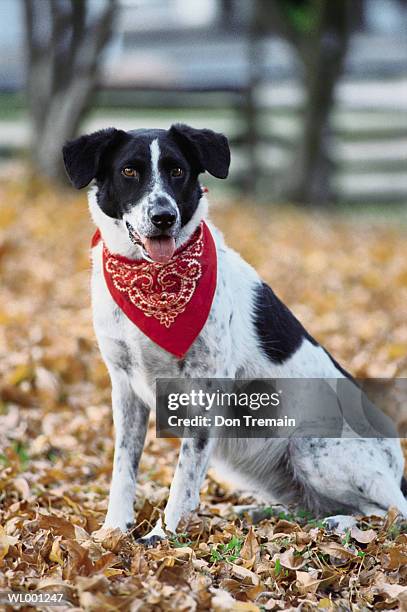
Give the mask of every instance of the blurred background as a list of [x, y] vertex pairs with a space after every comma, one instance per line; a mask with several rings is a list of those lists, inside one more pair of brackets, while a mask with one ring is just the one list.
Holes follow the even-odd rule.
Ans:
[[[86, 190], [77, 192], [69, 186], [61, 163], [62, 143], [78, 134], [112, 126], [124, 129], [170, 126], [176, 120], [224, 132], [232, 144], [231, 178], [224, 182], [204, 175], [201, 180], [210, 187], [211, 215], [229, 241], [294, 311], [308, 329], [357, 377], [407, 377], [407, 0], [0, 0], [0, 414], [3, 380], [8, 390], [27, 388], [28, 403], [32, 403], [44, 369], [55, 383], [56, 402], [71, 401], [71, 382], [90, 385], [90, 394], [110, 386], [94, 342], [89, 304], [89, 238], [94, 231], [86, 208]], [[84, 362], [84, 346], [88, 348], [96, 365], [89, 369]]]
[[174, 120], [222, 131], [229, 137], [233, 150], [231, 178], [226, 188], [267, 201], [313, 204], [352, 203], [404, 203], [407, 198], [407, 1], [401, 0], [129, 0], [0, 0], [0, 162], [7, 175], [14, 160], [30, 158], [39, 173], [64, 183], [60, 160], [61, 144], [78, 133], [112, 125], [128, 130], [142, 126], [168, 127]]
[[[0, 579], [21, 589], [25, 566], [30, 589], [65, 571], [67, 556], [69, 588], [89, 599], [83, 565], [76, 585], [73, 558], [87, 559], [88, 552], [76, 542], [72, 553], [51, 546], [50, 523], [71, 535], [73, 525], [91, 532], [102, 524], [106, 508], [113, 454], [110, 381], [96, 345], [91, 319], [89, 242], [94, 230], [86, 207], [86, 192], [68, 187], [61, 160], [61, 145], [76, 134], [103, 128], [169, 127], [176, 120], [224, 132], [232, 144], [231, 178], [221, 182], [204, 175], [201, 180], [210, 187], [210, 215], [227, 240], [260, 273], [318, 341], [355, 377], [374, 379], [407, 379], [407, 0], [0, 0], [0, 566]], [[138, 534], [146, 532], [165, 502], [178, 448], [168, 440], [156, 439], [152, 423], [141, 464], [137, 494]], [[140, 589], [141, 559], [133, 556], [134, 577], [125, 569], [105, 569], [92, 544], [91, 553], [100, 566], [89, 565], [90, 588], [116, 595], [119, 581], [128, 595], [136, 586], [140, 600], [158, 592], [145, 578]], [[219, 523], [232, 499], [226, 487], [210, 473], [201, 498], [223, 534], [234, 534], [232, 523]], [[381, 405], [396, 421], [407, 458], [407, 404], [404, 397], [391, 397]], [[174, 588], [176, 597], [183, 597], [185, 583], [198, 584], [189, 572]], [[119, 609], [117, 599], [102, 599], [92, 609]], [[393, 590], [396, 566], [381, 564], [380, 585], [386, 570]], [[219, 575], [210, 570], [217, 587], [226, 575], [223, 561]], [[171, 609], [196, 609], [178, 601], [172, 600]], [[292, 582], [285, 607], [294, 605]], [[345, 585], [343, 574], [337, 588], [343, 596]], [[23, 564], [18, 561], [17, 546], [24, 552]], [[379, 563], [369, 556], [367, 568]], [[306, 601], [316, 597], [314, 586]], [[102, 580], [95, 583], [97, 567]], [[206, 581], [202, 592], [210, 596]]]

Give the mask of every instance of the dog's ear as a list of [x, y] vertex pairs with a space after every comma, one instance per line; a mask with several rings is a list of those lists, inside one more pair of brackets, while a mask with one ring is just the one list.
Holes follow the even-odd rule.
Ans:
[[227, 177], [230, 163], [230, 151], [227, 138], [223, 134], [207, 129], [196, 129], [184, 124], [176, 124], [170, 127], [169, 133], [179, 144], [182, 148], [186, 149], [188, 155], [192, 157], [200, 172], [207, 171], [217, 178], [223, 179]]
[[97, 174], [102, 155], [110, 145], [126, 132], [113, 128], [108, 128], [88, 135], [84, 135], [74, 140], [68, 141], [63, 148], [63, 158], [66, 171], [71, 182], [75, 188], [80, 189], [88, 185]]

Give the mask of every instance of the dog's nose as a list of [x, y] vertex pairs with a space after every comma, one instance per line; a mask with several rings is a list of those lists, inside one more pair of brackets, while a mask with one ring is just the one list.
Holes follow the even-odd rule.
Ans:
[[175, 223], [176, 217], [176, 213], [169, 211], [162, 211], [157, 213], [152, 214], [150, 218], [152, 222], [157, 228], [162, 229], [168, 229]]

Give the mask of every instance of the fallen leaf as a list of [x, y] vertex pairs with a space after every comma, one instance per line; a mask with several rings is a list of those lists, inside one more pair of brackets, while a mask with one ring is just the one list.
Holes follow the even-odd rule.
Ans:
[[329, 609], [334, 607], [332, 602], [330, 599], [326, 598], [322, 598], [318, 603], [318, 609]]
[[356, 526], [353, 526], [351, 530], [351, 537], [360, 543], [364, 543], [366, 544], [371, 542], [375, 540], [377, 536], [375, 529], [361, 530]]
[[301, 593], [314, 593], [317, 591], [318, 587], [322, 580], [316, 578], [315, 576], [308, 572], [296, 570], [297, 587]]
[[26, 479], [22, 477], [19, 477], [14, 479], [13, 484], [15, 489], [19, 492], [22, 499], [25, 500], [29, 498], [30, 494], [30, 487]]
[[9, 547], [17, 543], [19, 539], [18, 535], [15, 537], [7, 535], [7, 534], [3, 526], [0, 525], [0, 561], [5, 558], [9, 551]]
[[329, 542], [325, 543], [320, 543], [318, 547], [321, 552], [329, 555], [335, 558], [346, 560], [357, 558], [357, 553], [336, 542]]
[[292, 570], [296, 570], [302, 567], [307, 564], [307, 559], [304, 559], [303, 557], [296, 553], [295, 548], [291, 547], [282, 553], [277, 554], [273, 560], [279, 559], [282, 566]]
[[73, 539], [75, 536], [75, 532], [74, 525], [67, 520], [61, 517], [54, 515], [47, 515], [41, 514], [39, 517], [39, 528], [50, 530], [57, 535], [61, 535], [68, 539]]
[[240, 557], [248, 561], [253, 561], [260, 549], [260, 546], [258, 542], [252, 526], [251, 525], [247, 534], [240, 552]]
[[64, 562], [62, 552], [60, 547], [60, 543], [62, 536], [59, 536], [53, 540], [51, 551], [49, 555], [50, 560], [55, 562], [62, 566], [63, 566]]
[[256, 573], [242, 566], [231, 563], [231, 571], [232, 575], [239, 579], [243, 580], [248, 584], [259, 585], [260, 580]]

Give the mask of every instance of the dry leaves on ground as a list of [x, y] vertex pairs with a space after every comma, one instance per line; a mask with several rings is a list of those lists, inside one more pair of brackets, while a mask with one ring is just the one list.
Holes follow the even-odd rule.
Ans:
[[[238, 519], [231, 506], [247, 502], [212, 474], [205, 481], [201, 507], [177, 537], [148, 550], [120, 532], [100, 530], [106, 508], [113, 449], [109, 380], [97, 350], [91, 324], [88, 247], [92, 231], [83, 194], [57, 193], [39, 183], [22, 179], [1, 185], [0, 236], [0, 588], [57, 590], [78, 610], [264, 610], [334, 608], [407, 609], [407, 536], [393, 514], [385, 521], [370, 516], [344, 538], [326, 533], [319, 522], [270, 513], [270, 518], [252, 527], [249, 518]], [[213, 215], [229, 241], [248, 259], [316, 336], [357, 376], [407, 376], [407, 251], [406, 228], [294, 210], [244, 204], [218, 206]], [[151, 428], [142, 460], [136, 506], [136, 536], [147, 532], [165, 504], [178, 446], [173, 440], [157, 440]], [[401, 414], [394, 414], [402, 430], [407, 426]]]

